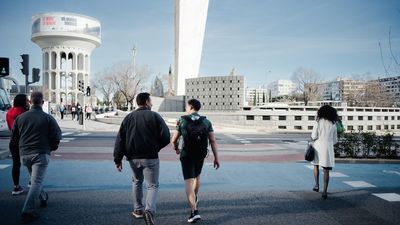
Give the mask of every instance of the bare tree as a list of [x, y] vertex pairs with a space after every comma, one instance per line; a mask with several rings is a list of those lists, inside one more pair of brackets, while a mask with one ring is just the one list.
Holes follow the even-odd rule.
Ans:
[[372, 107], [373, 106], [388, 107], [392, 106], [394, 102], [392, 97], [390, 93], [388, 93], [384, 87], [376, 80], [371, 80], [366, 83], [365, 91], [362, 97], [363, 106], [368, 106]]
[[302, 97], [303, 102], [304, 100], [305, 105], [307, 105], [309, 101], [314, 100], [318, 100], [317, 98], [319, 97], [320, 87], [319, 83], [321, 82], [320, 74], [314, 70], [312, 69], [308, 69], [300, 67], [294, 71], [291, 80], [297, 84], [297, 89], [295, 93], [296, 94], [300, 94]]
[[114, 93], [115, 93], [116, 89], [115, 85], [112, 81], [111, 77], [112, 71], [111, 73], [110, 69], [107, 69], [102, 72], [103, 73], [97, 74], [96, 79], [92, 81], [95, 88], [101, 92], [103, 96], [103, 98], [104, 104], [108, 105], [110, 104]]
[[400, 59], [399, 55], [395, 53], [393, 49], [392, 42], [391, 28], [390, 26], [388, 34], [387, 49], [387, 56], [385, 57], [381, 42], [378, 43], [379, 48], [380, 52], [381, 62], [385, 71], [387, 77], [388, 76], [392, 76], [400, 74]]

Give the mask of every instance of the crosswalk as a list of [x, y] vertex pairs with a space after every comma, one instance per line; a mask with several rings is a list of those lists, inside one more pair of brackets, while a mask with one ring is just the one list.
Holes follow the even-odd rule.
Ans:
[[[330, 172], [329, 175], [333, 178], [346, 178], [348, 179], [341, 181], [345, 184], [353, 188], [377, 188], [377, 186], [368, 182], [360, 180], [351, 180], [350, 176], [347, 175], [340, 172]], [[371, 195], [375, 196], [384, 200], [391, 202], [400, 202], [400, 195], [396, 193], [371, 193]], [[398, 171], [392, 171], [388, 172], [386, 169], [381, 172], [386, 173], [396, 174], [400, 176], [400, 172]], [[313, 170], [315, 166], [309, 164], [304, 166], [307, 167], [307, 168]], [[319, 170], [322, 170], [321, 166]]]
[[[63, 143], [67, 143], [72, 141], [76, 139], [75, 137], [81, 137], [86, 136], [91, 134], [92, 133], [84, 132], [65, 132], [63, 133], [62, 134], [63, 137], [62, 140], [59, 142]], [[69, 137], [66, 137], [67, 136]], [[71, 136], [73, 137], [70, 137]]]

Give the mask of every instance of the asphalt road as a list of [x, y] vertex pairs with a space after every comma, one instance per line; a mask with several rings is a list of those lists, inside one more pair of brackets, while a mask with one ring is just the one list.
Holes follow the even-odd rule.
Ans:
[[[254, 134], [217, 134], [221, 156], [221, 167], [218, 171], [212, 168], [212, 156], [208, 160], [203, 168], [199, 208], [203, 219], [199, 224], [319, 224], [400, 224], [400, 164], [348, 164], [338, 163], [332, 172], [328, 199], [323, 201], [320, 193], [311, 192], [313, 184], [312, 166], [301, 160], [307, 135], [299, 134], [258, 135]], [[87, 132], [72, 130], [63, 130], [64, 138], [59, 150], [53, 154], [45, 181], [45, 188], [50, 193], [49, 208], [40, 210], [41, 219], [34, 224], [86, 224], [91, 225], [144, 224], [144, 220], [135, 220], [129, 215], [132, 209], [131, 186], [131, 170], [125, 161], [122, 173], [115, 172], [112, 157], [112, 150], [116, 132]], [[180, 165], [177, 157], [171, 149], [167, 147], [161, 151], [160, 194], [156, 219], [157, 224], [187, 224], [186, 220], [189, 212], [185, 197]], [[0, 224], [19, 224], [20, 212], [25, 196], [11, 196], [10, 192], [12, 187], [10, 159], [0, 160]], [[21, 170], [21, 184], [26, 187], [28, 178], [27, 171]], [[388, 197], [382, 198], [384, 193]]]

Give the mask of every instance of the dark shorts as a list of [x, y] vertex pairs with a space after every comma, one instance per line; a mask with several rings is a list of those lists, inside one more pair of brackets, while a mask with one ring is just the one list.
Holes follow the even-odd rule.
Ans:
[[332, 170], [332, 167], [322, 167], [323, 169], [328, 170]]
[[204, 159], [200, 160], [193, 160], [182, 158], [180, 160], [181, 162], [183, 175], [185, 180], [197, 177], [201, 174], [202, 168], [204, 163]]

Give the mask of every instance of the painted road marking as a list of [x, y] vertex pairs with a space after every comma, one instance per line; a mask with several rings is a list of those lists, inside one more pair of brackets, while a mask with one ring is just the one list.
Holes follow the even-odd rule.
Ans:
[[349, 176], [339, 172], [331, 172], [329, 173], [330, 177], [349, 177]]
[[400, 195], [395, 193], [381, 193], [377, 194], [375, 193], [372, 195], [374, 195], [380, 198], [390, 202], [400, 202]]
[[252, 142], [243, 140], [242, 142], [241, 140], [241, 143], [246, 144], [250, 144]]
[[91, 133], [81, 133], [74, 135], [75, 136], [86, 136], [90, 134]]
[[65, 132], [67, 133], [62, 133], [62, 136], [66, 136], [72, 134], [74, 132]]
[[375, 187], [377, 186], [371, 184], [364, 181], [343, 181], [343, 183], [347, 184], [352, 187], [359, 188]]
[[400, 176], [400, 172], [391, 170], [383, 170], [384, 173], [392, 174], [396, 174]]
[[0, 164], [0, 169], [5, 169], [6, 168], [11, 166], [8, 164]]
[[64, 138], [59, 142], [65, 143], [69, 142], [73, 140], [75, 140], [75, 138]]

